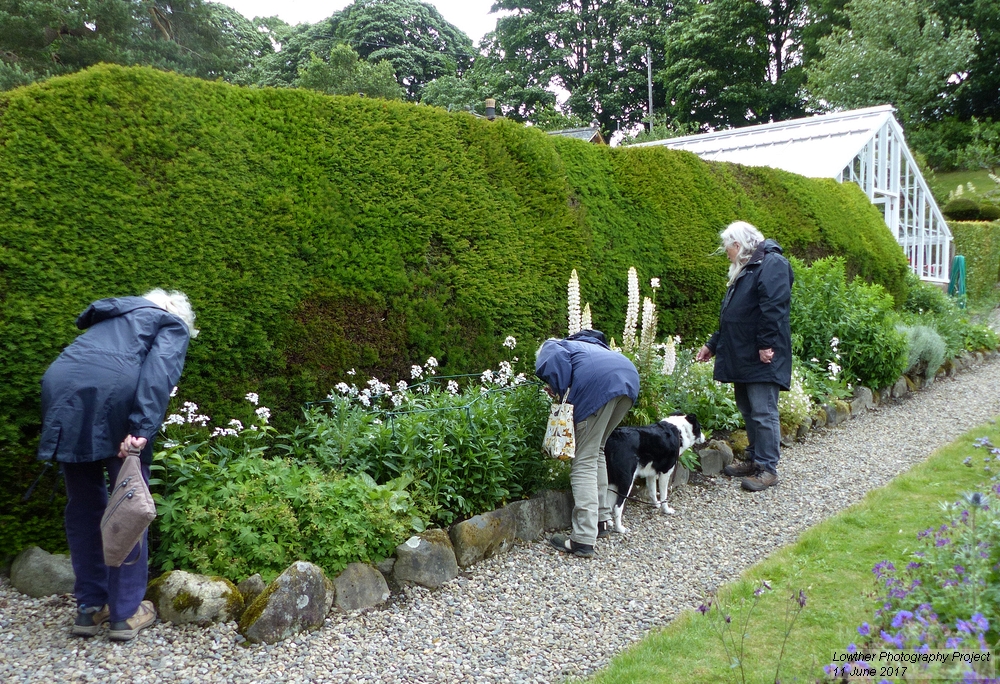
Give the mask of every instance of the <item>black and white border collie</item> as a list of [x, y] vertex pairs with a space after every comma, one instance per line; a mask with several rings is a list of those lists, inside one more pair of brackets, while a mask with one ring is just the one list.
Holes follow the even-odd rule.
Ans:
[[[664, 515], [676, 512], [667, 503], [668, 488], [671, 477], [681, 454], [695, 444], [706, 440], [698, 420], [694, 414], [677, 414], [666, 418], [653, 425], [630, 427], [618, 427], [610, 435], [605, 446], [605, 455], [609, 485], [608, 498], [614, 493], [618, 496], [612, 507], [615, 531], [623, 534], [628, 532], [621, 522], [624, 504], [638, 477], [644, 477], [653, 502]], [[662, 501], [657, 492], [662, 493]]]

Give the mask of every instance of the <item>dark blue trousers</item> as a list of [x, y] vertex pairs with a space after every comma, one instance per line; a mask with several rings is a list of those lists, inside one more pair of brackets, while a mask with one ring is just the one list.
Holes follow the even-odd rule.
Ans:
[[[100, 524], [109, 496], [109, 491], [116, 479], [122, 465], [122, 459], [114, 457], [100, 461], [85, 463], [62, 463], [68, 498], [65, 513], [65, 525], [75, 577], [75, 595], [79, 609], [94, 606], [98, 608], [109, 605], [111, 622], [127, 620], [135, 613], [145, 594], [148, 577], [148, 547], [146, 535], [120, 568], [107, 567], [104, 562]], [[150, 476], [149, 466], [143, 463], [142, 472], [147, 484]]]
[[780, 455], [780, 442], [781, 438], [780, 421], [778, 409], [779, 385], [775, 383], [734, 383], [735, 402], [744, 419], [749, 443], [747, 453], [753, 461], [765, 470], [775, 475]]

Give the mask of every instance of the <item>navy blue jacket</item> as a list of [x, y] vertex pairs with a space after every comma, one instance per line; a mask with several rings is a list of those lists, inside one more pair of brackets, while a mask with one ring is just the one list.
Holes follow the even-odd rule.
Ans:
[[612, 399], [621, 396], [628, 396], [634, 404], [639, 392], [639, 375], [631, 361], [622, 354], [611, 350], [597, 338], [586, 336], [580, 336], [575, 339], [549, 340], [544, 343], [536, 359], [536, 376], [548, 384], [561, 400], [567, 389], [571, 387], [568, 400], [574, 407], [574, 422], [582, 422]]
[[[753, 253], [734, 283], [727, 290], [721, 307], [719, 328], [706, 344], [715, 356], [714, 380], [729, 383], [751, 383], [774, 382], [787, 391], [791, 383], [792, 357], [790, 323], [791, 290], [794, 276], [789, 262], [782, 255], [782, 249], [774, 240], [764, 241]], [[772, 348], [775, 353], [770, 364], [760, 362], [759, 350]]]
[[92, 462], [115, 456], [126, 435], [146, 438], [148, 442], [141, 455], [143, 463], [151, 462], [154, 438], [164, 418], [170, 392], [180, 378], [189, 340], [188, 328], [181, 319], [140, 296], [98, 300], [91, 305], [77, 318], [76, 327], [87, 330], [65, 349], [47, 370], [42, 379], [43, 426], [38, 451], [38, 459], [72, 463]]

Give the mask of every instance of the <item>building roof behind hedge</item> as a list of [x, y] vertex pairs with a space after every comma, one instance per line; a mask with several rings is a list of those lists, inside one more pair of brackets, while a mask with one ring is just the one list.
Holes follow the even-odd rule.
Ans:
[[815, 178], [836, 178], [872, 137], [893, 115], [893, 108], [889, 105], [879, 106], [761, 125], [642, 143], [636, 146], [663, 146], [690, 151], [705, 160], [734, 162], [750, 166], [768, 166]]

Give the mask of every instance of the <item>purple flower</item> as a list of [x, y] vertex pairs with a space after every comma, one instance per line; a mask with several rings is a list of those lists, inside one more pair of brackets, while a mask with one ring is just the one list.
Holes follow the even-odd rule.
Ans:
[[962, 638], [958, 637], [951, 637], [946, 640], [946, 648], [951, 649], [958, 648], [962, 642]]
[[959, 618], [956, 622], [956, 627], [957, 631], [967, 634], [971, 634], [975, 626]]
[[702, 604], [698, 607], [698, 609], [697, 610], [704, 615], [705, 614], [709, 611], [710, 605]]
[[910, 611], [900, 610], [893, 619], [891, 624], [893, 628], [897, 629], [901, 627], [905, 621], [910, 619], [914, 616]]
[[870, 633], [870, 626], [866, 621], [861, 626], [857, 628], [859, 635], [864, 636], [868, 636]]
[[730, 624], [731, 622], [731, 617], [730, 615], [726, 615], [724, 619], [727, 624]]
[[975, 626], [979, 632], [987, 632], [989, 628], [989, 624], [988, 622], [981, 613], [978, 612], [971, 616], [969, 622]]
[[935, 544], [936, 547], [942, 547], [948, 544], [950, 540], [947, 538], [938, 538]]
[[964, 567], [959, 565], [955, 565], [953, 569], [957, 574], [961, 575], [965, 573], [965, 571]]
[[933, 528], [929, 528], [927, 529], [922, 531], [918, 533], [918, 539], [920, 539], [928, 536], [933, 532]]
[[850, 654], [856, 653], [857, 649], [856, 645], [852, 642], [853, 643], [850, 643], [846, 649], [847, 653], [852, 653]]
[[800, 607], [803, 608], [806, 606], [807, 598], [803, 590], [800, 589], [799, 591], [797, 600]]
[[893, 635], [881, 629], [880, 634], [883, 640], [887, 643], [895, 646], [895, 647], [900, 649], [903, 648], [903, 640], [901, 635]]

